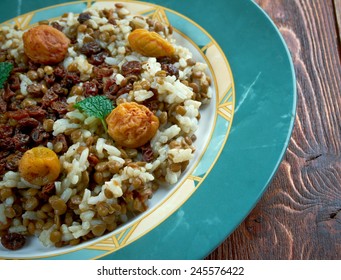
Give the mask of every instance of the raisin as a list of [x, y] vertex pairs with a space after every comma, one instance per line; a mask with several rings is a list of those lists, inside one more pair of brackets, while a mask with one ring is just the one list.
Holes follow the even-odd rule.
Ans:
[[52, 21], [51, 26], [58, 30], [62, 32], [63, 30], [63, 26], [62, 26], [57, 22], [53, 22]]
[[53, 85], [50, 89], [51, 90], [56, 94], [59, 95], [65, 95], [65, 91], [64, 88], [62, 88], [60, 84], [57, 83]]
[[26, 110], [25, 110], [19, 109], [21, 110], [12, 111], [8, 112], [7, 115], [10, 118], [18, 121], [22, 119], [28, 118], [29, 116], [29, 115]]
[[103, 79], [104, 77], [108, 77], [112, 75], [114, 71], [112, 68], [105, 67], [99, 68], [98, 67], [94, 67], [94, 72], [96, 79]]
[[11, 150], [15, 148], [15, 146], [11, 138], [7, 138], [1, 139], [0, 137], [0, 149], [3, 150]]
[[36, 84], [32, 84], [27, 86], [27, 92], [34, 97], [40, 97], [44, 94], [43, 93], [41, 90], [41, 86], [40, 86]]
[[138, 61], [128, 61], [123, 64], [121, 68], [122, 74], [123, 76], [134, 75], [139, 75], [141, 73], [142, 67], [140, 62]]
[[11, 75], [8, 80], [8, 83], [11, 90], [15, 91], [20, 89], [20, 82], [21, 84], [19, 77], [15, 75]]
[[64, 88], [65, 87], [69, 88], [76, 84], [80, 82], [80, 77], [77, 73], [71, 72], [67, 72], [65, 76], [61, 82], [61, 84]]
[[43, 140], [49, 137], [49, 133], [46, 132], [42, 126], [39, 126], [32, 130], [32, 131], [30, 135], [31, 139], [37, 144], [42, 144]]
[[168, 75], [175, 76], [177, 79], [179, 76], [179, 71], [177, 67], [172, 64], [162, 64], [160, 68], [168, 73]]
[[6, 159], [6, 168], [7, 170], [16, 171], [18, 169], [18, 165], [20, 160], [22, 156], [22, 153], [18, 152], [14, 153], [16, 154], [9, 155]]
[[55, 101], [51, 104], [51, 108], [56, 111], [57, 111], [60, 116], [65, 115], [68, 111], [67, 106], [68, 106], [66, 102], [60, 101]]
[[94, 154], [90, 153], [88, 157], [88, 160], [91, 166], [95, 166], [98, 162], [99, 164], [99, 158]]
[[55, 76], [55, 77], [62, 78], [65, 76], [65, 71], [63, 67], [59, 66], [57, 66], [54, 70], [54, 72], [53, 72]]
[[80, 48], [80, 52], [86, 55], [87, 56], [91, 56], [91, 55], [99, 53], [102, 50], [100, 45], [97, 42], [93, 41], [83, 44], [84, 45]]
[[0, 162], [2, 162], [6, 157], [10, 155], [11, 152], [7, 150], [1, 150], [0, 153]]
[[40, 65], [36, 63], [31, 60], [29, 60], [28, 63], [28, 69], [31, 70], [37, 70], [40, 66]]
[[16, 233], [8, 233], [1, 237], [1, 244], [7, 249], [12, 250], [16, 250], [20, 249], [25, 245], [26, 239], [22, 234]]
[[119, 90], [117, 93], [117, 96], [119, 96], [123, 94], [128, 93], [133, 89], [133, 85], [131, 84], [129, 84]]
[[84, 83], [83, 86], [85, 89], [85, 94], [83, 94], [87, 97], [92, 96], [94, 96], [98, 94], [98, 89], [97, 84], [93, 81], [88, 81]]
[[6, 173], [5, 163], [0, 163], [0, 175], [2, 175]]
[[36, 120], [36, 119], [28, 117], [29, 118], [24, 118], [19, 120], [17, 124], [19, 125], [17, 127], [20, 129], [18, 130], [27, 131], [28, 131], [38, 126], [39, 125], [39, 121]]
[[105, 83], [104, 85], [103, 92], [109, 99], [114, 99], [116, 94], [120, 88], [116, 83], [114, 79], [108, 79]]
[[7, 110], [7, 104], [0, 95], [0, 113], [2, 113], [2, 114], [6, 112]]
[[89, 63], [94, 65], [97, 66], [98, 66], [104, 63], [105, 59], [108, 55], [108, 53], [106, 52], [99, 52], [101, 53], [91, 55], [91, 56], [88, 61], [89, 61]]
[[3, 94], [3, 97], [4, 101], [8, 102], [15, 94], [16, 93], [12, 91], [11, 85], [7, 85], [7, 86]]
[[172, 58], [169, 56], [165, 56], [157, 58], [157, 60], [161, 65], [164, 64], [168, 64], [172, 62]]
[[0, 124], [0, 139], [4, 139], [8, 137], [11, 137], [13, 133], [13, 127], [9, 125], [5, 124]]
[[55, 194], [55, 185], [54, 183], [50, 183], [48, 184], [43, 186], [41, 192], [39, 193], [39, 197], [44, 200], [47, 201], [48, 201], [49, 197], [50, 197]]
[[42, 99], [42, 102], [43, 106], [48, 107], [52, 105], [50, 104], [58, 99], [58, 96], [53, 90], [49, 89], [44, 95]]
[[34, 106], [27, 107], [26, 110], [29, 116], [35, 119], [42, 121], [45, 117], [47, 113], [46, 110], [45, 110], [38, 106], [32, 105]]
[[45, 82], [49, 85], [52, 85], [55, 81], [55, 75], [53, 74], [49, 75], [45, 75], [44, 78]]
[[151, 162], [154, 158], [153, 150], [152, 149], [150, 145], [150, 143], [149, 143], [145, 144], [145, 145], [141, 147], [141, 151], [143, 160], [147, 162]]
[[61, 142], [62, 144], [62, 151], [61, 149], [60, 153], [65, 153], [68, 149], [68, 144], [66, 138], [64, 134], [58, 134], [52, 142], [54, 145], [58, 142]]
[[25, 150], [27, 145], [28, 145], [29, 141], [29, 136], [25, 134], [21, 133], [17, 133], [13, 136], [12, 141], [15, 145], [15, 149], [20, 151]]
[[148, 99], [144, 101], [143, 104], [145, 106], [150, 110], [153, 112], [156, 112], [158, 110], [159, 102], [156, 100], [150, 100]]
[[[19, 110], [21, 107], [21, 103], [22, 101], [18, 99], [19, 100], [14, 99], [13, 101], [8, 104], [8, 110], [13, 110], [11, 111]], [[1, 102], [1, 98], [0, 96], [0, 100]]]
[[91, 19], [91, 15], [88, 13], [80, 13], [78, 19], [77, 19], [80, 24], [82, 24], [88, 20]]

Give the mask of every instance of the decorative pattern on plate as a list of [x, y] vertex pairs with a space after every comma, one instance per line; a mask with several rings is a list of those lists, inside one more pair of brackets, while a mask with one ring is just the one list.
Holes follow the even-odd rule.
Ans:
[[[35, 11], [18, 17], [2, 24], [16, 24], [23, 29], [33, 25], [42, 20], [59, 17], [66, 12], [79, 13], [91, 5], [103, 7], [111, 6], [118, 2], [124, 2], [132, 14], [144, 15], [173, 26], [177, 40], [180, 39], [184, 42], [193, 50], [208, 64], [211, 77], [214, 85], [215, 93], [211, 104], [213, 116], [212, 126], [208, 131], [206, 126], [203, 131], [208, 136], [208, 140], [203, 150], [198, 152], [199, 156], [191, 165], [190, 169], [180, 181], [168, 194], [162, 201], [137, 218], [106, 236], [78, 246], [38, 252], [22, 257], [15, 256], [15, 258], [75, 259], [96, 259], [112, 253], [130, 244], [156, 227], [166, 219], [185, 203], [201, 184], [205, 182], [205, 178], [214, 166], [226, 142], [232, 124], [235, 102], [235, 95], [233, 77], [227, 59], [219, 46], [210, 35], [197, 24], [188, 18], [172, 10], [148, 3], [133, 1], [79, 1], [76, 2], [58, 5]], [[3, 257], [0, 251], [1, 257], [12, 258], [7, 251]]]

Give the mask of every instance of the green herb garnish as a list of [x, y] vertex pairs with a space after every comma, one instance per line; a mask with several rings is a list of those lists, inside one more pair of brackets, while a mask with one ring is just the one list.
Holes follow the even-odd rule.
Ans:
[[107, 132], [107, 126], [105, 120], [106, 116], [114, 109], [114, 107], [111, 100], [104, 96], [94, 96], [86, 98], [85, 99], [75, 104], [74, 107], [85, 112], [88, 116], [93, 116], [100, 119], [106, 132]]
[[0, 65], [0, 89], [4, 88], [3, 87], [3, 85], [8, 78], [10, 74], [11, 70], [12, 72], [13, 67], [12, 63], [8, 62], [1, 62]]

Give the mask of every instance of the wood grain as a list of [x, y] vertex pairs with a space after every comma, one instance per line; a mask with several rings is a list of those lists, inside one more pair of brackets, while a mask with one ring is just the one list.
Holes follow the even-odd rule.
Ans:
[[294, 129], [286, 155], [275, 177], [260, 202], [241, 225], [226, 241], [207, 257], [207, 259], [341, 259], [341, 93], [341, 71], [339, 47], [340, 42], [338, 33], [335, 7], [340, 7], [340, 0], [313, 1], [309, 0], [257, 0], [256, 2], [269, 14], [281, 32], [290, 50], [294, 63], [297, 81], [298, 106]]
[[338, 31], [339, 42], [341, 43], [341, 0], [334, 0], [334, 5], [336, 18]]

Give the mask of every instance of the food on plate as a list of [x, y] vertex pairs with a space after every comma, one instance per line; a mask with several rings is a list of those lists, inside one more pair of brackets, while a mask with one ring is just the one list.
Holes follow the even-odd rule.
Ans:
[[44, 246], [59, 247], [77, 244], [111, 232], [137, 215], [147, 210], [152, 196], [160, 188], [166, 188], [176, 183], [193, 158], [195, 151], [196, 132], [200, 122], [200, 108], [209, 105], [212, 95], [211, 80], [206, 71], [207, 65], [196, 60], [188, 49], [178, 44], [174, 38], [172, 27], [148, 17], [132, 15], [124, 5], [115, 3], [109, 8], [91, 7], [78, 15], [71, 13], [64, 14], [60, 19], [40, 22], [38, 26], [25, 30], [3, 25], [0, 30], [0, 69], [4, 69], [0, 81], [0, 232], [1, 242], [5, 248], [13, 250], [31, 244], [24, 239], [37, 237]]
[[130, 148], [136, 148], [140, 147], [144, 145], [154, 137], [158, 129], [159, 125], [159, 119], [145, 106], [141, 104], [137, 104], [136, 102], [126, 102], [118, 105], [110, 114], [106, 119], [108, 126], [108, 134], [114, 139], [116, 144]]
[[46, 184], [52, 183], [59, 177], [60, 171], [60, 164], [59, 159], [56, 153], [52, 150], [48, 148], [44, 147], [35, 147], [26, 151], [21, 158], [18, 165], [18, 169], [21, 177], [28, 182], [34, 185], [39, 186], [48, 185]]
[[23, 34], [24, 51], [27, 56], [35, 63], [48, 64], [55, 64], [61, 62], [65, 57], [67, 53], [70, 40], [66, 35], [57, 29], [51, 26], [47, 25], [39, 25], [32, 28]]
[[171, 56], [174, 54], [175, 50], [171, 43], [169, 42], [157, 33], [152, 31], [152, 32], [145, 29], [136, 29], [130, 33], [128, 37], [129, 44], [133, 51], [135, 51], [145, 56], [150, 57], [156, 57]]

